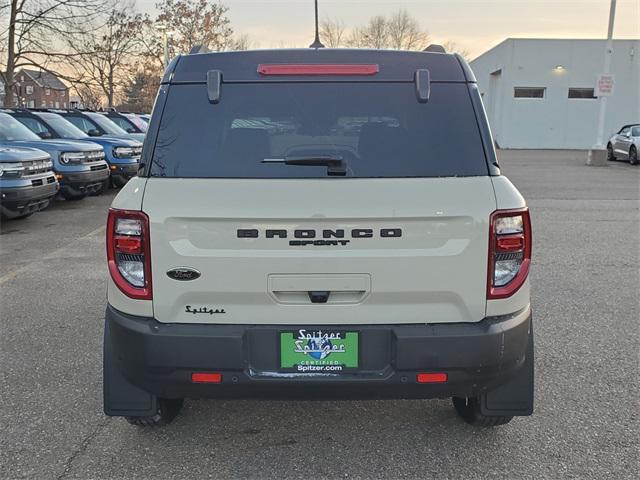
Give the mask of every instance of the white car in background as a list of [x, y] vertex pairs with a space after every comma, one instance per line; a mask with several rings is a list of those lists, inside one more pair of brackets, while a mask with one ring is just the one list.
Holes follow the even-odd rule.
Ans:
[[640, 148], [640, 124], [624, 125], [616, 134], [612, 136], [607, 145], [607, 158], [609, 161], [620, 160], [628, 160], [631, 165], [638, 165], [638, 151]]

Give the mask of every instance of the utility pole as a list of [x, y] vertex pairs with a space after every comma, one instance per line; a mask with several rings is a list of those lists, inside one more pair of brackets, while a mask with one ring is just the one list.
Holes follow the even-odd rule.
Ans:
[[164, 65], [165, 70], [168, 66], [169, 61], [168, 44], [168, 39], [167, 28], [163, 29], [163, 41]]
[[155, 28], [162, 32], [163, 54], [163, 60], [164, 68], [166, 69], [168, 65], [169, 61], [168, 42], [168, 26], [165, 24], [157, 24]]
[[[606, 116], [607, 96], [599, 95], [599, 112], [597, 130], [596, 143], [593, 148], [588, 152], [587, 165], [594, 166], [603, 166], [607, 164], [607, 155], [606, 148], [604, 144], [604, 129]], [[611, 0], [609, 16], [608, 28], [603, 71], [602, 73], [606, 75], [610, 73], [611, 63], [611, 59], [613, 52], [613, 33], [616, 5], [616, 0]]]

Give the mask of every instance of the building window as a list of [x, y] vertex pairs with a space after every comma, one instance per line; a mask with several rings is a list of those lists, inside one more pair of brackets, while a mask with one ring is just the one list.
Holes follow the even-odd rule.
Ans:
[[63, 102], [63, 108], [67, 109], [65, 108], [67, 108], [67, 103], [65, 102]]
[[53, 101], [50, 101], [49, 103], [49, 107], [52, 108], [54, 107], [54, 105]]
[[49, 96], [51, 92], [50, 89], [51, 88], [45, 88], [45, 95]]
[[60, 105], [58, 101], [56, 101], [55, 104], [55, 108], [59, 108]]
[[33, 108], [35, 107], [35, 103], [34, 100], [29, 100], [27, 104], [28, 109], [29, 108]]
[[47, 101], [43, 100], [41, 102], [41, 107], [46, 107], [46, 102]]
[[594, 92], [594, 88], [568, 88], [568, 98], [573, 99], [595, 99]]
[[514, 98], [545, 98], [545, 92], [546, 88], [540, 87], [514, 87]]
[[31, 85], [27, 85], [25, 88], [26, 94], [30, 94], [29, 95], [33, 94], [33, 86]]

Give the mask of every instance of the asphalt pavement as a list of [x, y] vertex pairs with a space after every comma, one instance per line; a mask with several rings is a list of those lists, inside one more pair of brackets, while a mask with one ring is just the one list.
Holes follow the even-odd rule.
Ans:
[[47, 211], [24, 220], [3, 222], [0, 234], [0, 479], [129, 478], [466, 478], [637, 478], [639, 471], [640, 432], [639, 423], [640, 222], [639, 217], [640, 168], [617, 162], [606, 167], [584, 167], [584, 154], [575, 152], [502, 152], [502, 168], [530, 202], [534, 230], [533, 301], [536, 338], [536, 406], [534, 415], [495, 429], [479, 430], [460, 421], [447, 400], [315, 402], [255, 401], [187, 401], [181, 415], [170, 426], [156, 430], [141, 429], [102, 414], [101, 353], [107, 271], [104, 256], [104, 227], [107, 209], [114, 193], [75, 202], [60, 201]]

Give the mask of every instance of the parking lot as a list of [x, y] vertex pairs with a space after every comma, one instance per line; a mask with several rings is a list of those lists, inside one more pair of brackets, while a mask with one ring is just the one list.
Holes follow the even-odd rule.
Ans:
[[0, 425], [0, 478], [459, 478], [634, 478], [638, 471], [639, 428], [639, 376], [638, 360], [640, 307], [639, 248], [640, 231], [639, 210], [640, 169], [618, 162], [605, 168], [585, 167], [583, 152], [518, 151], [501, 153], [502, 168], [529, 201], [534, 229], [532, 284], [536, 338], [536, 409], [533, 417], [517, 418], [507, 426], [489, 430], [474, 429], [457, 418], [448, 400], [320, 402], [188, 401], [176, 422], [161, 430], [143, 430], [102, 414], [101, 352], [107, 271], [104, 259], [104, 223], [113, 192], [78, 202], [57, 202], [53, 207], [26, 220], [4, 222], [0, 238]]

